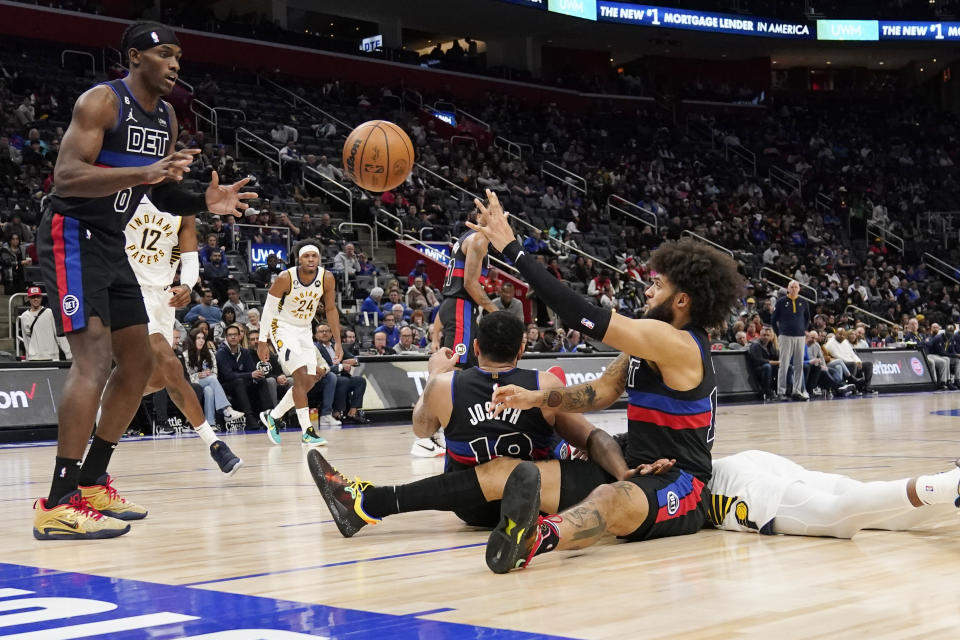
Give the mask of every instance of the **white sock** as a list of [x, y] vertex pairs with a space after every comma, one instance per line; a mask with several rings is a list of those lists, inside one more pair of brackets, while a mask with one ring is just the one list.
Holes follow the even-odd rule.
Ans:
[[297, 418], [303, 433], [306, 433], [307, 429], [311, 427], [309, 411], [308, 406], [303, 408], [297, 408], [296, 411]]
[[208, 422], [205, 419], [201, 424], [194, 427], [195, 431], [208, 447], [218, 440], [217, 438]]
[[293, 388], [291, 386], [277, 404], [270, 412], [270, 416], [276, 421], [281, 419], [290, 409], [294, 407], [293, 392]]
[[915, 488], [919, 498], [925, 505], [936, 504], [954, 503], [960, 496], [960, 468], [955, 468], [949, 471], [932, 475], [925, 475], [917, 477]]

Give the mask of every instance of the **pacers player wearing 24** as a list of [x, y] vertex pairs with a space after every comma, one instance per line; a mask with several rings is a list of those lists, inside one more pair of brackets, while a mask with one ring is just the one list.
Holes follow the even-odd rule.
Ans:
[[[145, 195], [125, 228], [127, 258], [140, 285], [148, 317], [149, 342], [156, 362], [153, 374], [145, 390], [145, 394], [164, 388], [210, 450], [210, 454], [221, 470], [229, 476], [239, 469], [242, 462], [223, 441], [217, 439], [190, 384], [184, 377], [180, 361], [172, 350], [175, 309], [189, 303], [192, 288], [199, 278], [199, 263], [197, 253], [197, 237], [194, 216], [177, 216], [158, 210]], [[182, 263], [180, 284], [171, 286], [178, 263]]]
[[[335, 335], [340, 335], [339, 316], [334, 297], [335, 287], [334, 276], [319, 266], [320, 252], [317, 245], [302, 244], [296, 253], [298, 266], [289, 269], [279, 275], [269, 290], [264, 307], [261, 326], [268, 328], [260, 334], [257, 352], [261, 362], [269, 362], [268, 336], [276, 348], [281, 366], [285, 374], [293, 377], [294, 383], [273, 410], [261, 412], [260, 417], [267, 429], [268, 436], [274, 444], [280, 444], [280, 435], [276, 424], [290, 408], [295, 407], [298, 421], [302, 431], [302, 443], [309, 445], [326, 445], [326, 440], [318, 435], [311, 426], [306, 395], [316, 382], [317, 352], [312, 339], [311, 323], [322, 301], [326, 311], [327, 322]], [[321, 417], [320, 424], [324, 426], [338, 426], [340, 422], [328, 415]], [[339, 340], [335, 345], [335, 364], [342, 360], [343, 352]]]

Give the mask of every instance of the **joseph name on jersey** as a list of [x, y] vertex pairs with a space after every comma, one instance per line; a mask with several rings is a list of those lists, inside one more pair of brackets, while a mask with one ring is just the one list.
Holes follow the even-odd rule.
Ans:
[[291, 280], [291, 287], [288, 293], [282, 298], [274, 323], [290, 325], [300, 327], [310, 327], [313, 318], [322, 300], [324, 291], [323, 284], [325, 269], [319, 266], [313, 280], [305, 283], [300, 280], [297, 266], [287, 270]]
[[180, 260], [179, 241], [180, 217], [158, 210], [145, 195], [125, 228], [125, 250], [130, 264], [140, 285], [166, 286], [171, 284]]

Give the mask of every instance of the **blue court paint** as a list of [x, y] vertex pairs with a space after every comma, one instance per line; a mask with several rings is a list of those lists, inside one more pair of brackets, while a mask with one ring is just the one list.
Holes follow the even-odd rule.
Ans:
[[431, 610], [418, 612], [407, 614], [407, 616], [412, 617], [420, 617], [424, 616], [437, 614], [456, 610], [453, 608], [445, 607]]
[[[388, 638], [401, 640], [478, 638], [508, 640], [554, 639], [560, 637], [423, 619], [415, 616], [442, 612], [450, 609], [437, 609], [416, 614], [394, 615], [251, 596], [66, 572], [9, 564], [0, 564], [0, 638], [11, 636], [26, 640], [96, 637], [112, 640], [188, 640], [204, 634], [216, 634], [217, 640], [251, 640], [307, 640], [323, 637], [338, 639]], [[66, 600], [40, 602], [45, 598], [70, 598]]]
[[931, 414], [936, 415], [956, 417], [960, 416], [960, 409], [952, 409], [948, 410], [940, 410], [932, 411]]
[[258, 573], [191, 583], [179, 585], [188, 587], [226, 582], [273, 575], [278, 575], [325, 568], [344, 566], [354, 564], [429, 554], [447, 551], [486, 546], [486, 543], [475, 543], [465, 545], [411, 552], [368, 558], [315, 565], [290, 569]]

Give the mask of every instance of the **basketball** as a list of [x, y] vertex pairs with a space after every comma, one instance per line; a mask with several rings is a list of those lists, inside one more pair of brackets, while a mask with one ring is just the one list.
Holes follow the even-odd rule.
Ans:
[[408, 135], [396, 124], [382, 120], [372, 120], [357, 126], [348, 136], [344, 146], [342, 155], [344, 171], [357, 185], [364, 189], [375, 192], [382, 192], [391, 190], [402, 184], [411, 172], [414, 164], [414, 148]]

